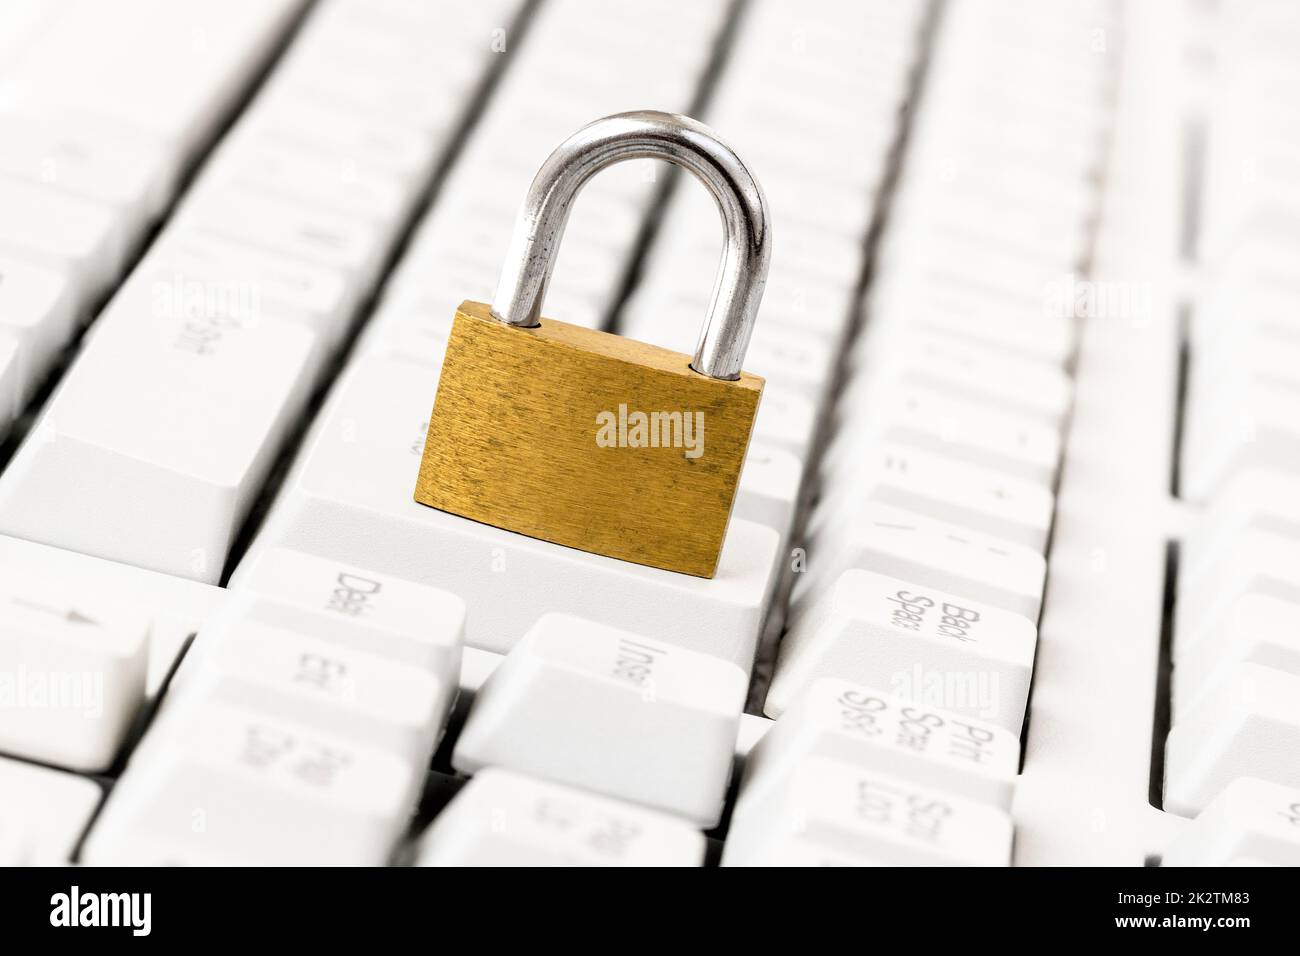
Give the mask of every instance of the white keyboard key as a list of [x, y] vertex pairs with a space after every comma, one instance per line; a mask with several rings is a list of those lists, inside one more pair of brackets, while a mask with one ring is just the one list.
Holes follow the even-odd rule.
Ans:
[[258, 140], [295, 144], [321, 155], [337, 154], [359, 164], [367, 164], [383, 171], [388, 178], [409, 191], [426, 172], [432, 158], [428, 136], [401, 122], [393, 122], [371, 114], [344, 109], [316, 100], [312, 95], [281, 88], [269, 91], [242, 121], [238, 136], [247, 135]]
[[1029, 417], [1001, 413], [968, 404], [925, 388], [894, 389], [889, 387], [862, 409], [865, 428], [845, 434], [829, 457], [834, 468], [855, 468], [860, 449], [884, 441], [908, 446], [982, 468], [997, 470], [1050, 488], [1054, 481], [1060, 457], [1060, 440], [1056, 430]]
[[748, 756], [742, 792], [748, 797], [792, 774], [809, 757], [818, 756], [891, 775], [1009, 811], [1021, 753], [1017, 735], [1002, 727], [891, 695], [845, 680], [819, 679], [805, 689]]
[[293, 427], [314, 373], [318, 343], [304, 328], [270, 322], [243, 327], [229, 323], [181, 324], [109, 311], [96, 335], [67, 374], [57, 394], [0, 479], [0, 528], [7, 534], [215, 584], [219, 577], [229, 548], [287, 429]]
[[836, 341], [843, 331], [849, 315], [851, 296], [833, 286], [824, 286], [816, 279], [800, 277], [797, 281], [793, 278], [774, 289], [765, 289], [761, 322], [770, 322], [789, 332], [828, 341]]
[[116, 208], [127, 234], [134, 236], [163, 204], [163, 173], [156, 153], [136, 145], [120, 134], [107, 137], [88, 124], [56, 123], [47, 118], [0, 114], [0, 121], [6, 125], [6, 140], [0, 144], [0, 172]]
[[[82, 346], [105, 347], [102, 338], [119, 344], [131, 337], [138, 339], [153, 337], [173, 339], [177, 348], [206, 354], [218, 344], [223, 336], [243, 327], [261, 324], [268, 319], [259, 291], [242, 282], [227, 283], [220, 280], [188, 277], [176, 272], [165, 273], [154, 270], [152, 259], [133, 273], [117, 292], [104, 316], [90, 326], [82, 342]], [[287, 313], [282, 321], [293, 321]]]
[[346, 151], [328, 152], [304, 144], [280, 142], [269, 136], [235, 134], [204, 170], [208, 181], [227, 183], [243, 189], [292, 198], [347, 214], [372, 219], [381, 225], [398, 223], [419, 184], [413, 180], [408, 183], [395, 182], [388, 170], [368, 164], [354, 154]]
[[[164, 210], [194, 154], [225, 120], [225, 111], [255, 74], [297, 5], [293, 0], [169, 3], [156, 0], [125, 0], [110, 7], [88, 1], [48, 9], [45, 22], [10, 70], [0, 71], [0, 102], [4, 102], [11, 136], [0, 149], [0, 167], [7, 169], [0, 206], [0, 234], [6, 222], [22, 228], [12, 239], [15, 247], [63, 270], [73, 286], [76, 304], [85, 305], [113, 282], [144, 227]], [[21, 178], [40, 187], [37, 212], [10, 194]]]
[[[360, 64], [373, 70], [428, 77], [429, 55], [437, 52], [456, 53], [459, 39], [491, 36], [488, 31], [515, 8], [515, 3], [495, 0], [486, 3], [433, 5], [417, 0], [392, 0], [376, 5], [364, 0], [337, 0], [315, 10], [304, 26], [303, 37], [309, 41], [290, 51], [305, 59], [327, 61], [348, 54], [348, 66]], [[448, 66], [453, 70], [463, 69], [463, 57], [454, 59]], [[453, 23], [464, 30], [463, 37], [446, 28]]]
[[59, 865], [69, 862], [85, 828], [103, 796], [100, 786], [90, 779], [61, 771], [0, 757], [0, 818], [21, 834], [21, 862], [30, 865]]
[[759, 523], [776, 530], [784, 537], [790, 532], [801, 486], [803, 469], [802, 464], [792, 453], [777, 447], [751, 442], [738, 485], [733, 517]]
[[1256, 777], [1293, 788], [1300, 787], [1300, 763], [1294, 756], [1300, 749], [1300, 676], [1247, 662], [1222, 669], [1213, 687], [1207, 688], [1195, 704], [1179, 714], [1169, 734], [1166, 747], [1165, 809], [1188, 817], [1201, 813], [1230, 782], [1239, 777]]
[[0, 568], [21, 569], [20, 581], [27, 577], [48, 581], [74, 581], [83, 583], [88, 593], [107, 594], [148, 611], [151, 617], [148, 670], [146, 678], [146, 692], [150, 698], [156, 695], [188, 638], [197, 631], [200, 623], [217, 610], [225, 600], [225, 591], [221, 588], [12, 537], [0, 535]]
[[1197, 572], [1221, 553], [1222, 549], [1243, 533], [1250, 531], [1262, 531], [1300, 541], [1300, 476], [1262, 469], [1246, 469], [1227, 482], [1209, 502], [1198, 525], [1190, 531], [1180, 552], [1180, 572], [1185, 566], [1189, 573]]
[[229, 584], [240, 616], [313, 636], [358, 650], [431, 671], [447, 686], [452, 686], [460, 671], [465, 615], [465, 603], [450, 592], [289, 549], [272, 548], [241, 564]]
[[498, 766], [675, 813], [707, 828], [718, 824], [730, 775], [739, 719], [748, 685], [745, 671], [733, 664], [569, 615], [545, 614], [512, 650], [477, 695], [452, 757], [456, 770], [471, 774], [486, 766]]
[[193, 230], [171, 229], [133, 276], [119, 297], [130, 294], [143, 286], [155, 307], [179, 302], [193, 310], [206, 306], [220, 307], [228, 301], [240, 305], [253, 316], [269, 320], [301, 321], [331, 343], [337, 339], [350, 319], [360, 293], [360, 286], [333, 269]]
[[653, 633], [657, 640], [731, 660], [747, 670], [751, 666], [776, 560], [778, 532], [745, 521], [732, 520], [714, 579], [695, 578], [568, 549], [481, 524], [417, 504], [412, 496], [437, 382], [427, 369], [399, 361], [369, 358], [354, 365], [336, 389], [253, 547], [281, 546], [449, 590], [467, 602], [466, 645], [504, 653], [518, 641], [543, 612], [558, 611], [589, 617], [612, 627]]
[[1018, 734], [1023, 721], [1036, 643], [1036, 625], [1021, 615], [931, 587], [856, 569], [842, 574], [828, 590], [811, 595], [795, 606], [764, 709], [769, 716], [780, 716], [804, 689], [821, 677], [834, 677], [885, 690], [923, 706], [944, 708], [964, 717], [995, 723]]
[[[920, 386], [1008, 413], [1028, 415], [1059, 430], [1070, 407], [1072, 392], [1071, 380], [1062, 369], [1046, 364], [1007, 357], [996, 350], [912, 332], [892, 333], [887, 329], [876, 335], [866, 334], [856, 347], [866, 360], [858, 369], [855, 378], [870, 385], [875, 375], [903, 385]], [[852, 385], [844, 400], [862, 406]], [[868, 387], [858, 383], [857, 389]]]
[[815, 756], [784, 777], [781, 785], [758, 792], [753, 803], [743, 796], [738, 803], [730, 827], [722, 861], [724, 866], [764, 866], [796, 854], [826, 850], [842, 858], [851, 857], [858, 865], [947, 866], [1008, 866], [1012, 833], [1012, 822], [1004, 811], [905, 780]]
[[76, 770], [99, 771], [109, 767], [144, 700], [150, 622], [145, 612], [103, 595], [87, 592], [82, 586], [10, 579], [0, 590], [0, 694], [5, 717], [0, 724], [0, 751]]
[[245, 619], [234, 612], [207, 623], [183, 662], [168, 696], [169, 708], [221, 702], [297, 723], [372, 750], [393, 753], [406, 759], [414, 771], [428, 764], [454, 694], [454, 685], [428, 671], [314, 638], [309, 634]]
[[[1022, 296], [1029, 304], [1045, 276], [1067, 275], [1079, 259], [1081, 240], [1085, 239], [1079, 220], [1038, 203], [1023, 203], [1009, 196], [988, 191], [921, 189], [914, 186], [899, 191], [902, 201], [891, 210], [900, 223], [912, 228], [892, 230], [897, 256], [886, 263], [886, 269], [898, 262], [928, 270], [934, 285], [954, 282], [993, 295]], [[1015, 235], [997, 228], [994, 219], [1019, 218]]]
[[[305, 35], [291, 49], [277, 69], [276, 82], [283, 88], [338, 107], [431, 134], [445, 133], [465, 110], [479, 63], [468, 55], [452, 65], [447, 62], [452, 57], [442, 57], [436, 77], [440, 96], [429, 96], [429, 84], [436, 79], [427, 72], [428, 63], [419, 65], [426, 69], [373, 69], [373, 63], [343, 62], [349, 51], [348, 39], [332, 41], [339, 55], [331, 57], [329, 50], [315, 44], [318, 38]], [[319, 137], [322, 131], [311, 130], [312, 135]], [[459, 25], [462, 12], [458, 10], [456, 16]], [[476, 53], [460, 49], [458, 53]]]
[[[1072, 310], [1078, 306], [1069, 298], [1061, 304], [1065, 316], [1036, 313], [1021, 313], [995, 304], [972, 299], [942, 285], [935, 284], [908, 288], [906, 296], [900, 297], [900, 314], [917, 331], [994, 348], [1012, 357], [1063, 366], [1074, 351], [1076, 335]], [[1076, 290], [1062, 282], [1063, 297]], [[879, 307], [883, 310], [891, 307], [891, 300], [886, 298]], [[884, 319], [880, 314], [874, 314], [873, 321]]]
[[[1296, 368], [1300, 358], [1300, 343], [1293, 334], [1265, 325], [1266, 318], [1251, 315], [1239, 316], [1236, 311], [1244, 304], [1249, 310], [1255, 303], [1230, 302], [1221, 304], [1210, 302], [1197, 315], [1200, 321], [1193, 320], [1189, 333], [1193, 365], [1189, 377], [1189, 387], [1200, 393], [1213, 394], [1226, 385], [1255, 382], [1273, 384], [1294, 390], [1300, 387], [1300, 371]], [[1266, 316], [1269, 307], [1265, 305], [1259, 308]]]
[[1225, 620], [1235, 602], [1244, 595], [1255, 594], [1300, 604], [1300, 541], [1263, 531], [1247, 531], [1229, 537], [1215, 546], [1211, 555], [1200, 561], [1193, 560], [1179, 569], [1174, 624], [1174, 654], [1176, 659], [1187, 655], [1210, 635], [1225, 629]]
[[433, 822], [420, 841], [417, 866], [635, 866], [654, 867], [703, 865], [704, 836], [687, 824], [665, 814], [495, 768], [487, 768], [475, 776]]
[[1038, 619], [1046, 568], [1042, 553], [916, 512], [873, 503], [860, 509], [852, 521], [836, 525], [832, 516], [815, 513], [816, 548], [810, 553], [809, 579], [796, 585], [799, 589], [826, 584], [843, 569], [865, 570], [962, 596], [1020, 614], [1031, 622]]
[[73, 336], [77, 315], [69, 283], [59, 272], [0, 253], [0, 330], [17, 337], [21, 359], [18, 389], [20, 402], [26, 402], [49, 369], [59, 350]]
[[1209, 500], [1227, 480], [1239, 471], [1249, 468], [1273, 469], [1295, 475], [1300, 473], [1300, 396], [1294, 388], [1268, 383], [1225, 382], [1203, 393], [1191, 392], [1188, 399], [1186, 436], [1182, 451], [1180, 492], [1191, 501], [1201, 502]]
[[44, 187], [0, 175], [0, 251], [15, 253], [54, 268], [65, 274], [74, 285], [78, 304], [83, 305], [114, 281], [124, 264], [127, 252], [124, 232], [111, 207]]
[[1192, 823], [1182, 830], [1163, 856], [1161, 865], [1165, 867], [1234, 865], [1244, 860], [1252, 860], [1265, 865], [1300, 866], [1300, 789], [1242, 776], [1231, 782]]
[[1207, 326], [1212, 333], [1222, 333], [1226, 340], [1244, 331], [1250, 334], [1295, 340], [1300, 329], [1294, 321], [1294, 303], [1298, 291], [1291, 278], [1293, 253], [1285, 246], [1265, 235], [1255, 235], [1237, 243], [1214, 263], [1214, 271], [1204, 298], [1205, 307], [1194, 313], [1191, 332], [1199, 338]]
[[1295, 627], [1295, 620], [1300, 611], [1300, 603], [1282, 600], [1257, 593], [1246, 593], [1235, 600], [1206, 632], [1203, 640], [1177, 652], [1172, 676], [1173, 688], [1172, 696], [1175, 719], [1191, 705], [1222, 668], [1237, 662], [1259, 664], [1300, 676], [1300, 636]]
[[[390, 293], [367, 324], [358, 341], [357, 350], [361, 355], [397, 358], [426, 366], [432, 370], [440, 369], [450, 335], [455, 306], [446, 307], [451, 300], [462, 301], [454, 295], [440, 295], [430, 292], [409, 299], [400, 293]], [[480, 287], [478, 291], [491, 298], [490, 288]]]
[[26, 58], [19, 69], [0, 86], [0, 91], [25, 109], [40, 113], [66, 109], [114, 121], [177, 159], [195, 151], [254, 73], [298, 6], [293, 0], [195, 0], [181, 4], [156, 0], [121, 0], [111, 5], [83, 1], [67, 13], [42, 40], [39, 55]]
[[834, 353], [830, 344], [820, 342], [800, 332], [787, 331], [776, 325], [769, 328], [761, 324], [756, 330], [746, 354], [744, 366], [782, 389], [795, 389], [816, 402], [829, 383]]
[[388, 231], [367, 220], [251, 190], [213, 184], [209, 189], [207, 179], [178, 212], [175, 221], [178, 226], [299, 258], [340, 271], [359, 283], [366, 284], [373, 280], [385, 251]]
[[402, 757], [366, 749], [306, 727], [230, 706], [210, 706], [179, 714], [163, 714], [131, 759], [85, 844], [81, 859], [89, 865], [383, 865], [406, 826], [425, 771], [414, 774]]
[[882, 444], [863, 457], [850, 482], [845, 481], [818, 506], [834, 515], [847, 517], [863, 502], [879, 503], [924, 514], [929, 517], [965, 527], [1043, 552], [1054, 512], [1054, 496], [1042, 485], [899, 445]]
[[770, 387], [765, 387], [750, 440], [785, 448], [802, 462], [807, 456], [817, 423], [817, 409], [813, 402], [797, 391]]

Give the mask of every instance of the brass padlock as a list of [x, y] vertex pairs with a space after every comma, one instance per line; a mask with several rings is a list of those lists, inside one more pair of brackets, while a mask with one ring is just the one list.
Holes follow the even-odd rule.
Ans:
[[[466, 301], [457, 310], [446, 351], [415, 492], [419, 503], [521, 534], [636, 563], [703, 577], [714, 576], [763, 387], [763, 378], [740, 371], [766, 280], [770, 251], [769, 215], [761, 188], [734, 152], [705, 125], [675, 114], [645, 111], [614, 115], [590, 124], [563, 143], [544, 163], [529, 189], [492, 305]], [[694, 357], [541, 316], [541, 305], [570, 210], [582, 186], [596, 173], [617, 161], [658, 157], [688, 169], [711, 190], [724, 220], [725, 245], [708, 315]]]

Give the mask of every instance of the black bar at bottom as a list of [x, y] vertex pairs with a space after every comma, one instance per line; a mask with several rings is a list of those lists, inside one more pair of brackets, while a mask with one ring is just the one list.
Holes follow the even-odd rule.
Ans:
[[879, 870], [800, 872], [702, 870], [627, 874], [554, 873], [544, 877], [526, 870], [485, 872], [403, 868], [380, 870], [298, 870], [124, 869], [77, 868], [0, 871], [0, 921], [8, 953], [35, 936], [44, 942], [73, 933], [115, 939], [202, 943], [290, 941], [301, 946], [318, 940], [335, 949], [352, 940], [376, 946], [446, 945], [461, 937], [479, 946], [497, 946], [521, 930], [537, 945], [626, 940], [674, 949], [710, 931], [732, 945], [749, 932], [770, 933], [776, 923], [824, 941], [826, 933], [851, 931], [862, 941], [903, 938], [928, 947], [938, 941], [995, 943], [1019, 932], [1046, 933], [1072, 941], [1102, 935], [1200, 935], [1229, 945], [1241, 932], [1290, 928], [1297, 883], [1287, 869], [1203, 869]]

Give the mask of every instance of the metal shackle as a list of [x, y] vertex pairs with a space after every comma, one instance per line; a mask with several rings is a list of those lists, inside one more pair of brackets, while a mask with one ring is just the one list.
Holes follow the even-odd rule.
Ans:
[[766, 199], [758, 183], [733, 150], [708, 127], [688, 117], [659, 111], [636, 111], [609, 116], [589, 124], [563, 142], [545, 161], [531, 184], [517, 222], [491, 308], [496, 319], [520, 327], [534, 327], [540, 324], [541, 308], [565, 226], [578, 192], [594, 174], [617, 162], [640, 158], [661, 158], [688, 170], [707, 187], [718, 205], [724, 228], [724, 247], [706, 319], [690, 366], [697, 372], [719, 379], [733, 380], [739, 377], [766, 281], [771, 251], [770, 225]]

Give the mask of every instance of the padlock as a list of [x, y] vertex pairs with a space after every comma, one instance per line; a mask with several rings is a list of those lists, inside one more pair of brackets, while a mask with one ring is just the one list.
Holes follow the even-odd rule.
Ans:
[[[740, 370], [766, 281], [771, 241], [766, 200], [756, 180], [732, 150], [704, 125], [682, 116], [650, 110], [608, 116], [583, 128], [563, 143], [543, 164], [526, 195], [492, 306], [466, 300], [457, 310], [446, 350], [415, 492], [416, 502], [497, 527], [585, 551], [699, 577], [714, 577], [763, 387], [763, 379]], [[648, 157], [664, 159], [692, 172], [714, 195], [724, 224], [724, 248], [709, 310], [694, 357], [541, 316], [542, 302], [570, 210], [582, 186], [597, 172], [619, 161]]]

